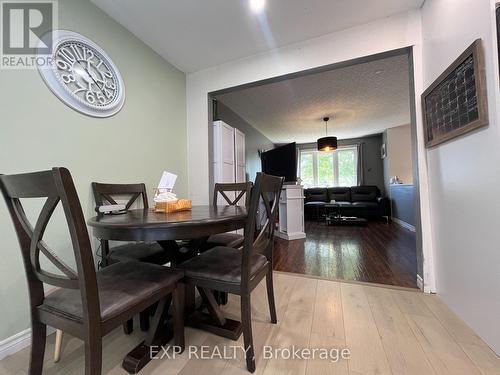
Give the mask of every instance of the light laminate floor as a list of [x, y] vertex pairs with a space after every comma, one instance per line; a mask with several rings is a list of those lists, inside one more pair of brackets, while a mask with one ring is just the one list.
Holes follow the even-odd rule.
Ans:
[[[481, 339], [444, 305], [438, 297], [424, 294], [415, 291], [322, 280], [282, 273], [275, 273], [275, 288], [278, 310], [279, 324], [270, 325], [264, 284], [259, 285], [253, 295], [253, 309], [254, 341], [256, 346], [257, 374], [344, 374], [359, 375], [363, 374], [422, 375], [496, 375], [500, 374], [500, 360]], [[242, 354], [234, 359], [188, 359], [187, 351], [175, 359], [154, 360], [140, 374], [180, 374], [187, 375], [198, 374], [211, 375], [247, 374]], [[342, 360], [336, 363], [324, 359], [304, 360], [264, 359], [262, 353], [263, 345], [269, 345], [275, 348], [289, 348], [293, 345], [303, 348], [349, 348], [351, 356], [349, 360]], [[65, 335], [62, 358], [56, 365], [52, 360], [54, 338], [52, 334], [48, 339], [44, 374], [83, 374], [83, 349], [80, 341]], [[118, 329], [104, 339], [103, 374], [126, 374], [121, 365], [122, 357], [141, 340], [141, 334], [137, 328], [132, 336], [126, 336]], [[186, 333], [186, 345], [218, 347], [221, 351], [234, 345], [242, 345], [242, 337], [237, 343], [200, 331], [187, 328]], [[0, 374], [27, 374], [29, 347], [0, 361]], [[230, 296], [230, 300], [225, 309], [229, 316], [238, 316], [239, 302], [238, 297]]]

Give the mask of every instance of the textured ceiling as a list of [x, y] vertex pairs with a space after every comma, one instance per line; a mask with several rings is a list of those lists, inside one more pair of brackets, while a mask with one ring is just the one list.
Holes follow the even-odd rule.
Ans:
[[329, 134], [334, 135], [341, 139], [351, 138], [379, 133], [388, 128], [410, 123], [409, 94], [409, 77], [407, 56], [397, 56], [389, 58], [324, 72], [241, 90], [218, 96], [217, 98], [275, 143], [296, 142], [302, 143], [315, 141], [319, 137], [325, 135], [325, 127], [322, 118], [330, 115]]
[[145, 1], [131, 0], [91, 0], [113, 18], [149, 45], [162, 56], [184, 72], [192, 72], [233, 60], [341, 30], [420, 7], [425, 0], [267, 0], [267, 6], [262, 14], [256, 15], [249, 9], [249, 0], [182, 0], [178, 1], [152, 0]]

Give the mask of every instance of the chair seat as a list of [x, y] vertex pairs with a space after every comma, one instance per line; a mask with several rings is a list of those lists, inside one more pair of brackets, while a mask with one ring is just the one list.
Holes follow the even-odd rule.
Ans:
[[[183, 277], [183, 272], [162, 266], [146, 263], [122, 261], [104, 268], [96, 272], [102, 321], [104, 322], [115, 317], [170, 287]], [[79, 322], [83, 322], [80, 291], [73, 289], [58, 289], [46, 297], [43, 304], [37, 308], [48, 311], [58, 313]]]
[[[225, 283], [238, 284], [241, 282], [241, 265], [243, 252], [237, 249], [225, 247], [216, 247], [178, 265], [178, 269], [184, 271], [186, 279], [208, 280]], [[253, 254], [251, 259], [250, 272], [250, 278], [258, 272], [269, 265], [266, 256], [259, 254]]]
[[113, 263], [121, 261], [136, 261], [156, 264], [161, 265], [165, 264], [172, 260], [172, 256], [157, 243], [132, 243], [129, 244], [117, 246], [110, 249], [109, 260]]
[[236, 233], [221, 233], [219, 234], [212, 235], [207, 239], [207, 244], [211, 248], [215, 247], [220, 246], [224, 247], [237, 248], [243, 245], [244, 240], [244, 236]]

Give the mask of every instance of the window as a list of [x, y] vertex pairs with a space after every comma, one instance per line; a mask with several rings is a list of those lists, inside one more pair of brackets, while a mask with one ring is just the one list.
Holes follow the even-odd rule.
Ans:
[[313, 150], [300, 150], [299, 175], [305, 188], [316, 187], [349, 186], [353, 186], [357, 185], [358, 149], [355, 147], [342, 147], [333, 152], [321, 152]]

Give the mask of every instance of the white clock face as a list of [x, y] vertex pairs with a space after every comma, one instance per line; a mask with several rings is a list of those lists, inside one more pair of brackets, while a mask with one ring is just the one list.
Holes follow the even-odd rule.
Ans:
[[53, 49], [51, 67], [40, 67], [40, 73], [51, 90], [64, 102], [71, 107], [85, 114], [98, 117], [105, 117], [113, 115], [120, 110], [124, 102], [124, 87], [122, 79], [115, 65], [102, 49], [90, 40], [74, 32], [61, 30], [53, 32]]

